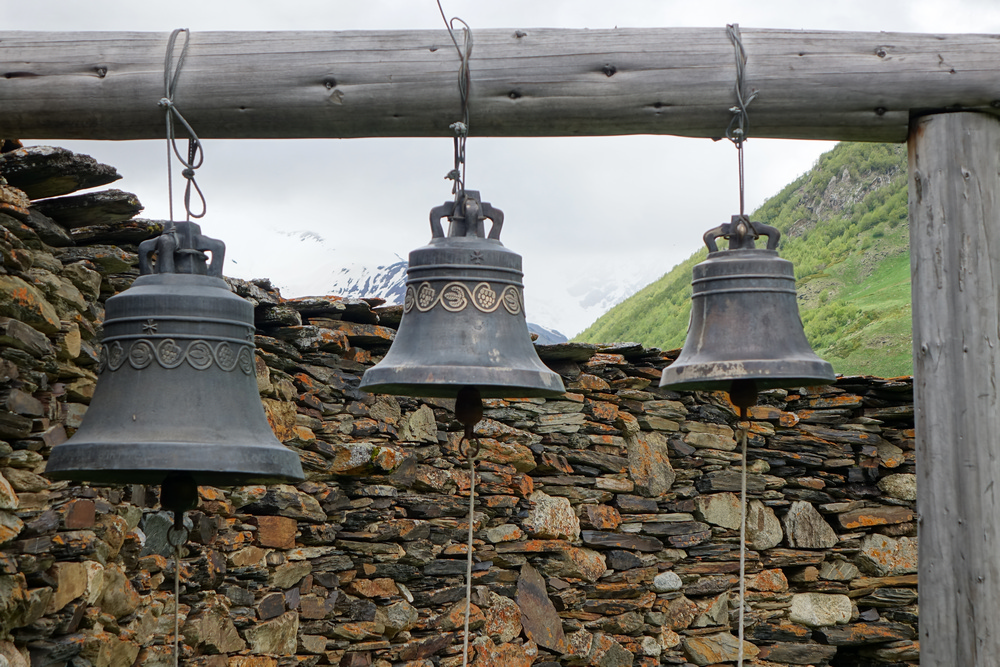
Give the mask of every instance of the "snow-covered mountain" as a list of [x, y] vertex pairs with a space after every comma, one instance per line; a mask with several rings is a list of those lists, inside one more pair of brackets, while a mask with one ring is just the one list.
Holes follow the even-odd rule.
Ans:
[[527, 326], [529, 332], [539, 335], [536, 342], [540, 344], [553, 344], [565, 342], [569, 339], [557, 330], [544, 327], [528, 321]]
[[336, 272], [329, 293], [347, 297], [376, 297], [385, 299], [387, 305], [401, 305], [404, 299], [407, 262], [399, 259], [397, 262], [372, 268], [361, 264], [351, 264]]
[[582, 331], [613, 307], [661, 276], [663, 272], [661, 264], [643, 266], [637, 262], [623, 270], [619, 267], [610, 267], [600, 272], [567, 277], [563, 290], [551, 289], [541, 294], [526, 291], [527, 311], [530, 317], [548, 322], [573, 336]]

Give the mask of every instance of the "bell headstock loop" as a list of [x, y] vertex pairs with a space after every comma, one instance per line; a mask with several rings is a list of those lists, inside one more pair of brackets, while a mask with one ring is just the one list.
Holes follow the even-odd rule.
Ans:
[[[430, 213], [430, 224], [433, 238], [445, 238], [441, 219], [447, 217], [450, 222], [447, 237], [475, 237], [499, 240], [504, 218], [503, 212], [487, 202], [482, 202], [479, 191], [462, 191], [455, 202], [450, 202], [433, 208]], [[487, 237], [485, 232], [484, 221], [490, 219], [493, 223]]]
[[[187, 221], [171, 222], [160, 236], [139, 243], [139, 261], [140, 275], [147, 275], [153, 273], [177, 273], [203, 275], [221, 278], [225, 254], [225, 242], [202, 235], [200, 225]], [[207, 262], [205, 251], [211, 252], [211, 263]], [[155, 254], [156, 259], [155, 264], [151, 261]]]
[[708, 231], [703, 236], [703, 240], [710, 252], [718, 252], [717, 239], [722, 237], [730, 241], [729, 250], [744, 249], [754, 249], [756, 239], [760, 236], [767, 236], [766, 250], [776, 250], [781, 236], [780, 231], [774, 227], [763, 223], [750, 221], [749, 217], [744, 215], [733, 215], [730, 223], [726, 223]]

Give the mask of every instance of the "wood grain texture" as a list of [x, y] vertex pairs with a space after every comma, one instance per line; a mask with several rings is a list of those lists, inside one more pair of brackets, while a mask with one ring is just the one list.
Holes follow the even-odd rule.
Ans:
[[1000, 418], [997, 373], [1000, 357], [1000, 311], [997, 298], [1000, 282], [1000, 120], [981, 114], [958, 113], [927, 116], [916, 121], [909, 142], [911, 252], [918, 492], [921, 667], [993, 666], [1000, 655], [1000, 631], [995, 624], [1000, 605]]
[[[449, 125], [460, 117], [457, 84], [458, 55], [444, 30], [375, 32], [194, 32], [175, 103], [204, 138], [261, 138], [450, 136]], [[471, 131], [474, 136], [553, 136], [647, 134], [720, 137], [729, 122], [735, 84], [734, 52], [724, 27], [591, 30], [549, 29], [476, 30], [472, 61]], [[995, 73], [1000, 69], [1000, 39], [991, 35], [943, 35], [742, 29], [742, 38], [748, 54], [747, 85], [759, 95], [751, 105], [750, 136], [834, 140], [905, 141], [911, 115], [934, 110], [993, 110], [1000, 102]], [[36, 139], [135, 139], [163, 137], [164, 120], [157, 103], [163, 95], [163, 63], [168, 33], [86, 33], [0, 32], [0, 136]]]

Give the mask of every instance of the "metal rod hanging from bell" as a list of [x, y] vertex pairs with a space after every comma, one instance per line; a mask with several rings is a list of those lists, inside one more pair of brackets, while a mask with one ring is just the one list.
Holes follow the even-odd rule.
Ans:
[[[679, 357], [663, 371], [660, 386], [673, 389], [725, 391], [738, 395], [770, 388], [826, 384], [836, 379], [832, 367], [814, 353], [806, 338], [798, 311], [792, 262], [779, 258], [776, 248], [781, 234], [775, 227], [751, 222], [747, 216], [734, 215], [731, 222], [706, 232], [704, 240], [710, 252], [707, 259], [693, 267], [692, 308], [687, 337]], [[719, 237], [729, 239], [729, 250], [719, 250], [716, 242]], [[755, 241], [760, 235], [768, 238], [767, 248], [755, 248]]]
[[[130, 288], [107, 300], [97, 387], [79, 430], [66, 442], [54, 447], [45, 471], [50, 478], [110, 484], [166, 484], [164, 505], [176, 509], [196, 501], [196, 485], [225, 486], [284, 481], [300, 481], [304, 478], [298, 456], [275, 438], [265, 417], [256, 384], [253, 306], [233, 293], [220, 275], [226, 246], [220, 241], [203, 236], [197, 223], [173, 221], [162, 235], [139, 245], [140, 275]], [[205, 251], [212, 253], [210, 266]]]
[[[566, 391], [559, 376], [541, 362], [531, 340], [524, 313], [521, 256], [504, 247], [499, 239], [504, 219], [502, 211], [483, 201], [477, 191], [462, 191], [457, 201], [433, 208], [430, 215], [432, 238], [428, 245], [410, 252], [402, 320], [392, 346], [381, 362], [366, 371], [359, 387], [368, 392], [417, 396], [454, 398], [462, 387], [476, 387], [482, 397], [554, 397]], [[443, 232], [442, 219], [450, 219], [448, 236]], [[485, 219], [493, 221], [488, 236], [485, 232]]]

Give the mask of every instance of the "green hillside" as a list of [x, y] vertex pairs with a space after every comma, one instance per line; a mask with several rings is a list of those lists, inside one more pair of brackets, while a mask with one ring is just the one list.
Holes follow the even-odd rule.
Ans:
[[[800, 312], [807, 336], [818, 354], [832, 363], [838, 373], [889, 377], [912, 374], [910, 280], [908, 243], [906, 150], [904, 145], [843, 143], [821, 156], [814, 168], [791, 183], [752, 214], [751, 219], [775, 226], [783, 233], [779, 253], [795, 264]], [[679, 347], [684, 343], [690, 310], [691, 268], [707, 256], [704, 248], [670, 272], [609, 311], [575, 339], [590, 342], [634, 341], [667, 349]]]

